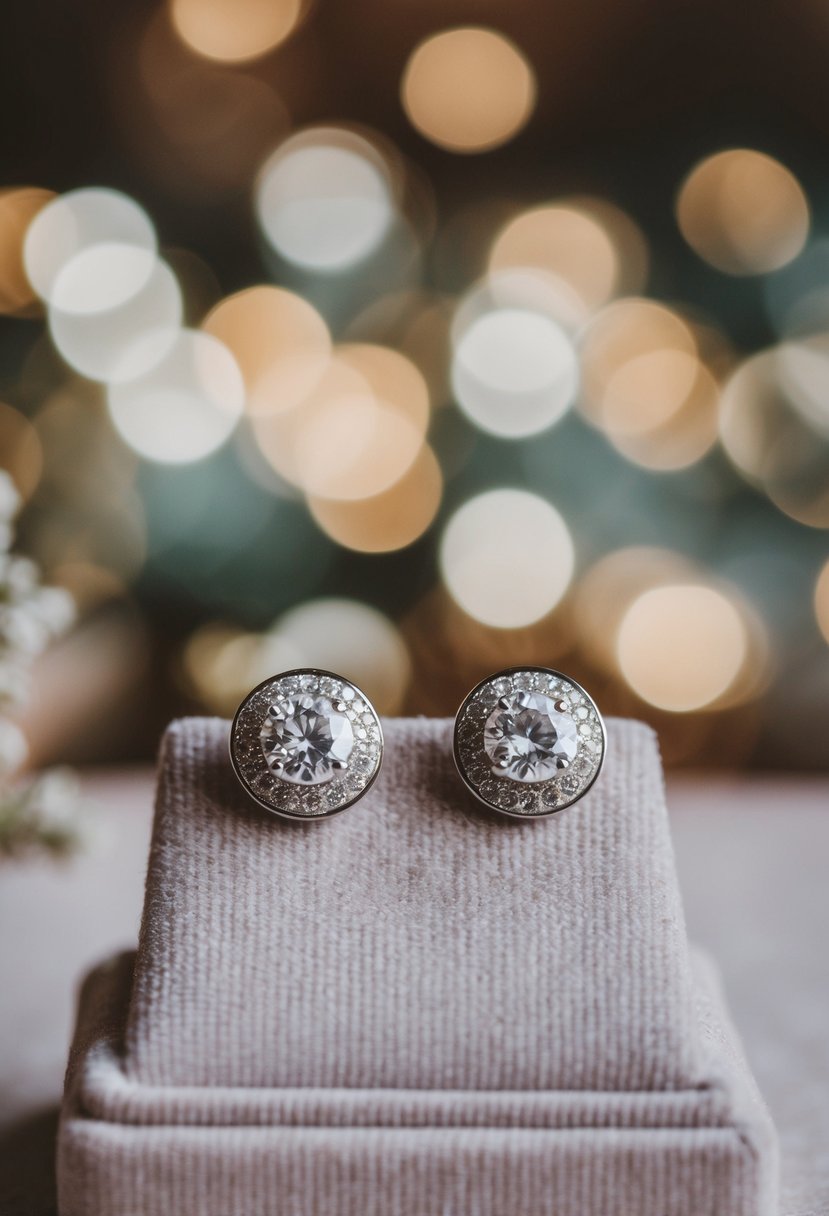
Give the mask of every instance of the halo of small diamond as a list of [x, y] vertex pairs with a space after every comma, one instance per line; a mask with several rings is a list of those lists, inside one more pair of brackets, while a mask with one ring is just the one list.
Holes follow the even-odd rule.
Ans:
[[[376, 777], [382, 760], [383, 740], [380, 720], [369, 700], [357, 686], [334, 673], [312, 669], [284, 672], [263, 682], [249, 693], [237, 710], [230, 732], [230, 752], [232, 764], [241, 784], [255, 801], [273, 813], [295, 819], [322, 819], [346, 809], [365, 793]], [[326, 780], [306, 785], [282, 779], [269, 763], [263, 748], [261, 733], [271, 708], [301, 696], [323, 698], [335, 705], [351, 724], [353, 745], [343, 767]]]
[[[474, 795], [491, 809], [516, 818], [535, 818], [554, 814], [573, 804], [587, 792], [599, 775], [606, 748], [606, 734], [601, 716], [591, 697], [577, 682], [555, 670], [543, 668], [512, 668], [495, 674], [477, 685], [466, 697], [456, 716], [454, 742], [455, 758], [459, 773]], [[554, 702], [558, 711], [571, 717], [577, 727], [578, 747], [573, 761], [549, 779], [524, 783], [497, 772], [485, 746], [485, 726], [502, 697], [506, 702], [521, 692], [538, 693]]]

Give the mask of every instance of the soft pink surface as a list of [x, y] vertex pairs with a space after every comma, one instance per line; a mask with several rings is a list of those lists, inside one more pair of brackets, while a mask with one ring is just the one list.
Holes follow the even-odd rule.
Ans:
[[[722, 966], [730, 1003], [756, 1074], [775, 1116], [784, 1149], [784, 1216], [827, 1216], [829, 1205], [829, 989], [826, 936], [829, 919], [829, 782], [801, 780], [677, 781], [670, 783], [669, 798], [678, 862], [692, 937], [710, 947]], [[139, 919], [150, 822], [153, 774], [146, 773], [94, 774], [86, 781], [97, 833], [88, 854], [64, 869], [37, 862], [0, 870], [0, 1121], [0, 1210], [7, 1216], [52, 1213], [51, 1145], [53, 1110], [59, 1098], [72, 1016], [72, 992], [82, 971], [116, 947], [134, 945]]]

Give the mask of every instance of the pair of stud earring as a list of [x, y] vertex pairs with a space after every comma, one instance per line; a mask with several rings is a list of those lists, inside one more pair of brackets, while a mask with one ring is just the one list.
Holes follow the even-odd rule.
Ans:
[[[231, 762], [241, 785], [254, 800], [271, 813], [294, 820], [323, 820], [348, 808], [366, 793], [378, 775], [383, 757], [383, 735], [379, 716], [366, 695], [353, 683], [334, 673], [312, 669], [284, 672], [261, 683], [246, 696], [234, 717], [230, 737]], [[580, 799], [596, 780], [604, 758], [606, 737], [602, 718], [593, 700], [576, 681], [550, 668], [507, 668], [478, 683], [465, 698], [455, 718], [454, 757], [460, 776], [474, 796], [492, 810], [514, 818], [537, 818], [557, 813]]]

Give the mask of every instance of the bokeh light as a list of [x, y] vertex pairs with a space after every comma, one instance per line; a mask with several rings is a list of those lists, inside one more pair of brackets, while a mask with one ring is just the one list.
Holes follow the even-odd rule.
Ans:
[[665, 472], [686, 468], [704, 457], [715, 445], [718, 432], [719, 387], [715, 378], [702, 362], [683, 352], [666, 350], [640, 356], [624, 365], [610, 380], [604, 404], [604, 414], [608, 437], [617, 451], [642, 467]]
[[[148, 459], [164, 463], [187, 463], [202, 459], [224, 443], [235, 427], [244, 407], [244, 383], [237, 364], [228, 349], [216, 339], [199, 331], [182, 330], [174, 343], [148, 373], [126, 382], [111, 385], [108, 390], [109, 413], [118, 433], [136, 453]], [[152, 345], [154, 335], [150, 334], [143, 340]]]
[[378, 150], [361, 136], [344, 128], [312, 128], [294, 135], [282, 143], [262, 167], [254, 192], [257, 216], [266, 240], [283, 259], [308, 271], [327, 274], [339, 273], [362, 262], [381, 246], [395, 218], [396, 208], [388, 167]]
[[620, 260], [611, 238], [599, 218], [574, 205], [557, 204], [535, 208], [519, 214], [502, 229], [492, 247], [489, 264], [492, 271], [520, 268], [535, 268], [565, 282], [577, 293], [587, 309], [592, 312], [607, 302], [614, 294], [621, 275]]
[[[0, 192], [0, 460], [21, 490], [20, 544], [91, 613], [128, 610], [147, 620], [160, 654], [182, 656], [177, 689], [164, 685], [170, 667], [156, 668], [155, 733], [183, 693], [222, 714], [272, 671], [311, 662], [348, 670], [352, 643], [365, 669], [351, 671], [391, 711], [449, 713], [477, 679], [504, 664], [560, 665], [593, 689], [606, 715], [640, 716], [657, 725], [668, 762], [820, 764], [812, 710], [825, 687], [829, 618], [829, 251], [819, 173], [820, 151], [778, 126], [779, 158], [728, 143], [728, 115], [717, 119], [702, 150], [691, 129], [665, 128], [667, 155], [654, 155], [642, 88], [627, 98], [603, 71], [604, 98], [580, 69], [592, 23], [547, 23], [554, 43], [518, 13], [446, 12], [399, 25], [365, 22], [305, 0], [165, 0], [104, 31], [66, 28], [68, 76], [34, 70], [24, 55], [22, 157]], [[790, 684], [785, 747], [770, 746], [772, 681], [794, 663], [810, 675]], [[70, 73], [98, 44], [107, 41], [100, 73]], [[62, 195], [27, 183], [95, 183]], [[744, 129], [763, 133], [760, 110]]]
[[306, 398], [321, 379], [331, 355], [331, 340], [326, 323], [310, 303], [288, 290], [266, 285], [246, 289], [221, 301], [204, 320], [202, 328], [224, 343], [235, 357], [245, 380], [247, 409], [250, 414], [269, 414], [289, 410]]
[[440, 467], [432, 449], [425, 444], [409, 470], [390, 488], [376, 496], [348, 501], [309, 497], [308, 506], [316, 522], [334, 540], [344, 547], [366, 553], [388, 552], [404, 548], [419, 538], [433, 522], [441, 500], [443, 479]]
[[583, 385], [578, 405], [589, 420], [603, 432], [616, 449], [630, 461], [652, 470], [671, 471], [687, 467], [702, 458], [715, 444], [718, 431], [719, 381], [700, 356], [700, 342], [717, 357], [720, 350], [704, 327], [699, 327], [700, 341], [693, 325], [667, 306], [637, 297], [614, 301], [599, 312], [583, 332], [581, 344]]
[[[57, 276], [48, 310], [50, 331], [56, 348], [71, 367], [89, 378], [105, 382], [126, 381], [147, 372], [175, 342], [182, 319], [182, 298], [177, 279], [167, 264], [150, 251], [129, 245], [111, 243], [94, 245], [70, 257]], [[153, 341], [142, 340], [151, 332]]]
[[553, 505], [537, 495], [518, 489], [498, 489], [481, 494], [463, 504], [451, 517], [443, 534], [440, 552], [441, 574], [452, 597], [467, 614], [484, 624], [501, 628], [516, 628], [537, 622], [558, 604], [571, 582], [574, 566], [574, 547], [568, 527]]
[[743, 361], [724, 385], [720, 418], [720, 436], [726, 452], [744, 476], [763, 490], [786, 515], [810, 527], [829, 528], [829, 425], [822, 376], [829, 363], [820, 341], [808, 345], [800, 342], [767, 349]]
[[322, 499], [351, 500], [375, 497], [396, 484], [412, 466], [424, 442], [430, 414], [428, 388], [418, 369], [401, 353], [371, 344], [343, 344], [338, 348], [312, 392], [296, 408], [283, 414], [255, 416], [252, 424], [262, 453], [280, 475], [311, 495]]
[[55, 196], [54, 192], [34, 187], [11, 188], [0, 191], [0, 314], [11, 315], [35, 315], [39, 308], [36, 294], [24, 269], [23, 256], [23, 244], [26, 232], [33, 219]]
[[[102, 188], [87, 188], [73, 191], [55, 198], [40, 209], [27, 229], [23, 250], [23, 256], [26, 273], [37, 294], [45, 301], [51, 302], [62, 271], [73, 258], [97, 246], [127, 247], [150, 254], [157, 253], [156, 234], [150, 218], [137, 202], [118, 191]], [[135, 263], [139, 268], [139, 275], [149, 275], [148, 262]], [[117, 286], [110, 281], [110, 290], [117, 290]]]
[[815, 584], [814, 605], [817, 623], [824, 638], [829, 645], [829, 560], [827, 560], [821, 569]]
[[677, 218], [682, 234], [697, 254], [719, 270], [735, 275], [762, 274], [780, 268], [797, 256], [805, 244], [809, 230], [809, 207], [802, 189], [793, 174], [777, 160], [759, 151], [743, 148], [722, 151], [701, 161], [683, 182], [677, 201]]
[[295, 447], [302, 487], [309, 493], [333, 499], [356, 499], [378, 494], [395, 484], [412, 465], [423, 443], [429, 414], [428, 390], [418, 371], [403, 355], [385, 348], [356, 344], [338, 349], [338, 358], [366, 383], [369, 391], [331, 401], [320, 401], [313, 413], [307, 413]]
[[634, 435], [650, 431], [665, 424], [680, 410], [690, 394], [697, 379], [700, 367], [699, 360], [688, 351], [664, 348], [650, 351], [636, 356], [621, 364], [609, 377], [602, 400], [602, 419], [604, 427], [615, 434]]
[[595, 667], [605, 672], [614, 672], [617, 668], [617, 638], [621, 622], [629, 606], [646, 590], [666, 584], [690, 581], [697, 573], [692, 562], [677, 552], [657, 546], [636, 545], [623, 547], [604, 555], [591, 565], [580, 578], [574, 592], [574, 619], [579, 647]]
[[515, 308], [500, 308], [484, 314], [470, 323], [455, 347], [452, 365], [452, 384], [458, 403], [470, 419], [483, 430], [502, 437], [523, 438], [547, 429], [560, 419], [573, 402], [578, 384], [578, 368], [572, 343], [556, 322], [541, 313]]
[[495, 148], [512, 138], [527, 122], [535, 105], [536, 89], [534, 73], [526, 58], [512, 42], [492, 29], [466, 27], [441, 32], [426, 39], [413, 52], [406, 67], [401, 84], [402, 101], [409, 118], [423, 136], [442, 147], [455, 152], [475, 153]]
[[366, 379], [343, 359], [334, 354], [328, 361], [320, 378], [295, 408], [279, 413], [256, 413], [251, 418], [252, 431], [260, 453], [279, 478], [299, 489], [305, 488], [306, 470], [303, 465], [302, 451], [310, 445], [305, 436], [315, 428], [317, 418], [339, 414], [346, 426], [353, 406], [354, 414], [359, 412], [361, 402], [367, 402], [366, 410], [373, 408], [374, 398]]
[[462, 296], [453, 314], [450, 334], [453, 345], [457, 346], [467, 329], [479, 318], [499, 309], [511, 309], [542, 314], [573, 338], [582, 330], [590, 315], [584, 301], [572, 285], [562, 278], [547, 271], [532, 267], [520, 267], [501, 270], [490, 270], [486, 276]]
[[644, 292], [649, 278], [650, 262], [649, 244], [644, 231], [628, 212], [606, 197], [592, 195], [572, 195], [565, 200], [566, 205], [592, 218], [602, 227], [612, 243], [617, 261], [617, 272], [614, 292], [618, 295], [636, 296]]
[[[272, 674], [272, 670], [264, 670], [264, 648], [262, 635], [243, 631], [237, 627], [218, 622], [209, 622], [198, 629], [187, 639], [181, 658], [182, 672], [187, 689], [213, 712], [230, 717], [250, 689]], [[296, 664], [293, 652], [288, 652], [273, 670], [290, 669]]]
[[222, 622], [210, 622], [196, 630], [188, 640], [181, 659], [185, 685], [216, 713], [231, 716], [251, 687], [277, 672], [305, 667], [333, 670], [360, 685], [381, 714], [396, 714], [401, 708], [412, 671], [408, 651], [399, 630], [384, 614], [367, 604], [350, 599], [334, 598], [307, 601], [280, 617], [271, 628], [260, 633], [248, 632]]
[[[627, 298], [613, 302], [596, 314], [583, 335], [581, 344], [583, 387], [580, 404], [587, 417], [601, 429], [607, 425], [605, 413], [609, 387], [622, 368], [634, 361], [658, 352], [678, 352], [696, 360], [697, 345], [693, 332], [685, 320], [667, 306], [641, 298]], [[669, 360], [662, 354], [663, 368], [689, 367], [687, 361]], [[654, 364], [640, 364], [646, 369]]]
[[777, 365], [780, 383], [788, 395], [793, 408], [817, 435], [829, 440], [829, 395], [826, 390], [829, 379], [829, 331], [783, 343], [777, 349]]
[[294, 31], [302, 12], [302, 0], [171, 0], [171, 14], [174, 26], [185, 43], [198, 54], [224, 62], [246, 62], [263, 56], [284, 41]]
[[709, 707], [725, 694], [737, 680], [748, 654], [748, 642], [745, 624], [737, 608], [723, 592], [711, 586], [690, 584], [671, 584], [646, 590], [628, 608], [620, 624], [617, 641], [619, 665], [629, 684], [641, 698], [657, 708], [673, 712], [687, 712]]
[[288, 646], [297, 656], [296, 665], [334, 671], [357, 684], [365, 691], [381, 714], [394, 714], [400, 710], [411, 674], [408, 651], [398, 629], [383, 613], [362, 602], [340, 597], [309, 601], [288, 612], [276, 622], [270, 638], [279, 646]]

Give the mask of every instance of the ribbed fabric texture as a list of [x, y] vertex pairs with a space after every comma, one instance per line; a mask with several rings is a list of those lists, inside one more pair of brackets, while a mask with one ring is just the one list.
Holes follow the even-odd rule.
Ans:
[[90, 976], [83, 994], [60, 1131], [58, 1173], [61, 1216], [327, 1216], [585, 1216], [775, 1216], [778, 1160], [772, 1128], [728, 1023], [710, 964], [698, 959], [697, 1008], [706, 1081], [697, 1089], [602, 1094], [594, 1091], [510, 1092], [370, 1090], [287, 1090], [143, 1086], [125, 1077], [122, 1056], [124, 1019], [130, 990], [133, 956], [125, 956]]
[[467, 795], [453, 767], [450, 720], [393, 720], [386, 723], [385, 763], [376, 785], [352, 810], [322, 824], [289, 824], [256, 809], [240, 790], [227, 760], [227, 723], [194, 718], [173, 725], [166, 735], [144, 918], [128, 1025], [127, 1075], [146, 1084], [350, 1088], [643, 1090], [693, 1087], [699, 1079], [687, 950], [654, 735], [640, 723], [610, 721], [606, 767], [592, 792], [572, 809], [544, 821], [517, 822], [491, 816]]
[[773, 1130], [726, 1018], [709, 968], [692, 966], [679, 903], [655, 740], [647, 727], [611, 721], [606, 769], [589, 797], [550, 821], [519, 823], [492, 818], [466, 796], [451, 763], [451, 722], [395, 721], [386, 724], [386, 766], [374, 789], [354, 809], [324, 824], [289, 825], [260, 812], [243, 796], [229, 770], [226, 722], [191, 720], [173, 725], [164, 742], [140, 950], [92, 976], [83, 994], [60, 1128], [58, 1178], [61, 1216], [576, 1216], [771, 1216], [776, 1208], [776, 1148]]

